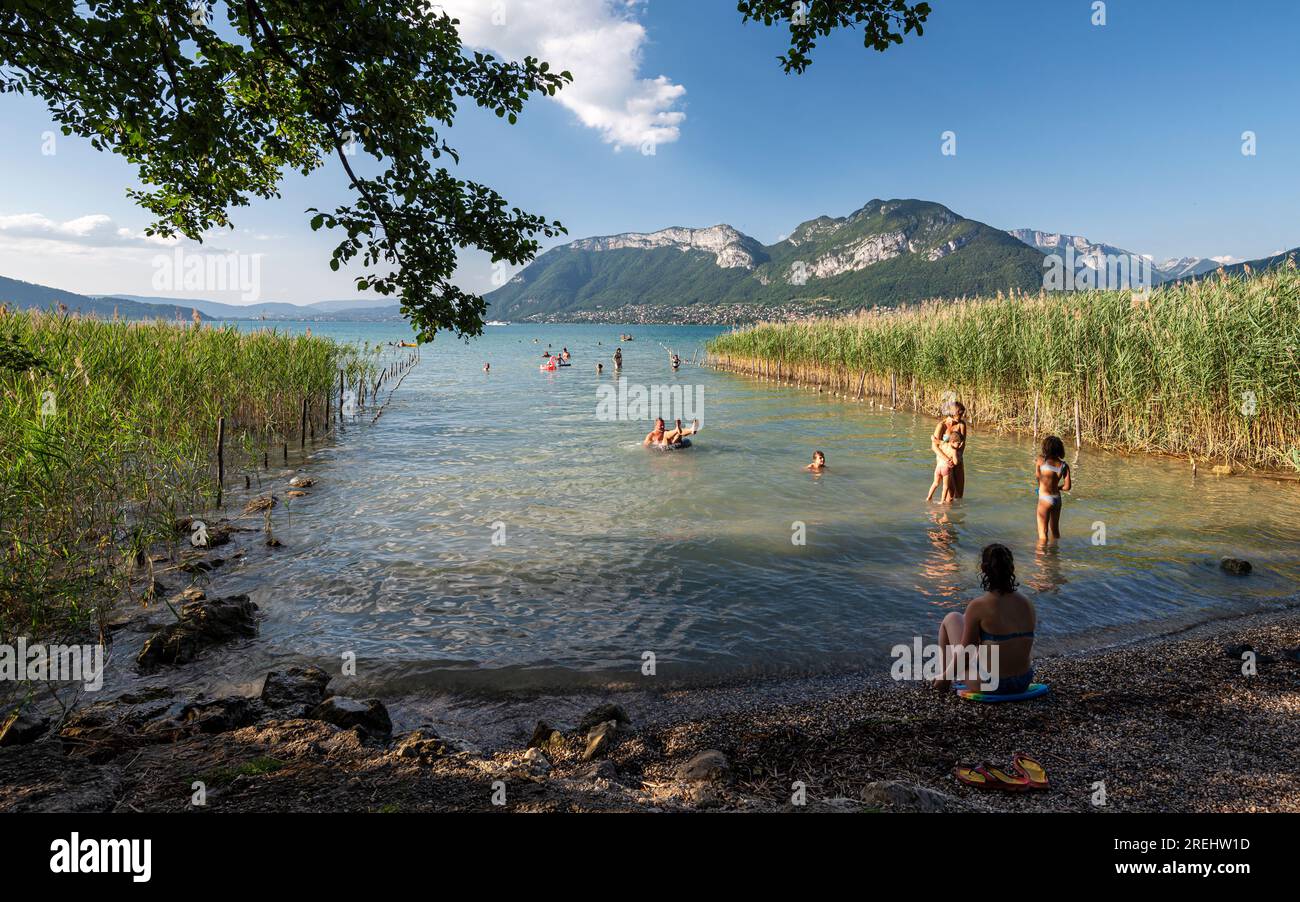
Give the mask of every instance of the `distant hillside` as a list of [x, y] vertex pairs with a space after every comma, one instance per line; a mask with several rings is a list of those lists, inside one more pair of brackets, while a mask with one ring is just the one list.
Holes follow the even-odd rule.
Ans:
[[722, 311], [779, 311], [852, 309], [867, 306], [889, 306], [931, 298], [993, 293], [1012, 289], [1036, 291], [1042, 284], [1044, 255], [999, 229], [960, 216], [940, 204], [916, 200], [874, 200], [846, 217], [824, 216], [802, 223], [785, 239], [769, 247], [725, 224], [702, 229], [672, 228], [652, 233], [631, 233], [578, 240], [544, 253], [504, 286], [487, 295], [492, 316], [502, 318], [559, 318], [633, 306], [648, 308], [712, 307]]
[[[1255, 273], [1288, 265], [1289, 260], [1293, 262], [1296, 266], [1300, 266], [1300, 246], [1269, 257], [1222, 266], [1222, 270], [1228, 274], [1240, 274], [1246, 271], [1248, 266], [1250, 272]], [[1203, 275], [1212, 276], [1217, 274], [1217, 270]]]
[[[71, 312], [111, 319], [115, 315], [122, 319], [175, 319], [192, 320], [194, 307], [171, 302], [165, 303], [149, 303], [126, 298], [114, 298], [92, 297], [0, 276], [0, 304], [6, 303], [15, 308], [48, 310], [62, 303]], [[200, 310], [200, 318], [206, 320], [213, 318]]]
[[267, 302], [244, 305], [230, 304], [202, 299], [171, 299], [132, 295], [112, 295], [107, 298], [123, 298], [151, 304], [175, 304], [185, 307], [192, 307], [217, 319], [227, 320], [340, 321], [374, 321], [401, 318], [400, 305], [392, 300], [360, 297], [350, 299], [330, 300], [301, 305], [284, 302]]

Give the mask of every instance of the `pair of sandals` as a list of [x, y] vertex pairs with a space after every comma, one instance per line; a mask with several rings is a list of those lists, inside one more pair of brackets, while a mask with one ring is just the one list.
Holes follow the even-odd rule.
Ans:
[[1017, 752], [1013, 757], [1013, 768], [1016, 773], [1008, 773], [1002, 769], [986, 763], [973, 768], [959, 765], [954, 768], [954, 775], [958, 781], [973, 788], [1013, 792], [1019, 792], [1033, 790], [1046, 790], [1050, 788], [1046, 772], [1040, 763], [1027, 755]]

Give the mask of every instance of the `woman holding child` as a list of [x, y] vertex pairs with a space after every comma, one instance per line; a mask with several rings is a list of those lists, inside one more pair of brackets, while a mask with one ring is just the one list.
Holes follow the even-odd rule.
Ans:
[[953, 401], [947, 414], [937, 425], [932, 437], [932, 449], [937, 457], [934, 478], [927, 500], [931, 500], [936, 490], [942, 485], [941, 501], [946, 502], [963, 497], [965, 477], [964, 462], [964, 451], [968, 431], [965, 419], [966, 407], [961, 401]]

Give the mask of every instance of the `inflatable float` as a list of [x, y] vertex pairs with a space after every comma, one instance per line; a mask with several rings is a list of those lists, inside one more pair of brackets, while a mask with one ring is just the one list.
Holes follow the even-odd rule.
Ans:
[[660, 451], [669, 451], [678, 450], [691, 447], [691, 442], [689, 438], [682, 438], [679, 442], [672, 444], [653, 444], [647, 447]]
[[982, 692], [978, 690], [967, 689], [963, 683], [955, 683], [954, 688], [960, 698], [967, 700], [984, 703], [1009, 702], [1029, 700], [1045, 694], [1049, 691], [1049, 685], [1041, 683], [1032, 683], [1024, 692], [1003, 694]]

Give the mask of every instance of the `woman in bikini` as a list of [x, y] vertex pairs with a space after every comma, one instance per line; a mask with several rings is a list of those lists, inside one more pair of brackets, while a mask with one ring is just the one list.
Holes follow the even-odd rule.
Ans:
[[[952, 442], [955, 436], [960, 436], [960, 442], [963, 449], [968, 439], [968, 425], [965, 420], [966, 407], [961, 401], [954, 401], [951, 408], [951, 413], [938, 423], [932, 437], [932, 447], [937, 455], [943, 455], [940, 445]], [[947, 477], [947, 483], [951, 491], [951, 498], [962, 498], [964, 494], [965, 475], [964, 462], [964, 454], [959, 454]]]
[[1043, 442], [1041, 455], [1036, 459], [1035, 476], [1038, 486], [1037, 521], [1038, 541], [1041, 546], [1060, 540], [1059, 524], [1062, 505], [1062, 492], [1072, 490], [1072, 477], [1070, 467], [1065, 461], [1065, 449], [1062, 440], [1055, 436], [1047, 436]]
[[990, 656], [990, 682], [997, 681], [997, 687], [986, 691], [996, 694], [1016, 694], [1026, 691], [1033, 681], [1032, 651], [1036, 627], [1036, 612], [1031, 601], [1018, 591], [1012, 552], [1004, 545], [994, 543], [983, 547], [981, 558], [981, 583], [985, 593], [969, 603], [964, 613], [950, 612], [942, 620], [938, 640], [944, 656], [944, 677], [934, 682], [936, 688], [946, 689], [951, 685], [956, 654], [951, 651], [953, 646], [976, 648], [983, 645], [997, 645], [997, 657]]

